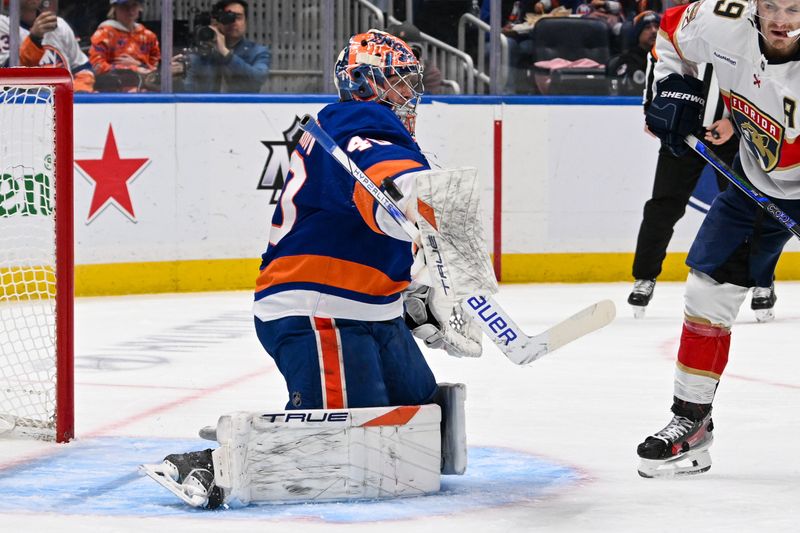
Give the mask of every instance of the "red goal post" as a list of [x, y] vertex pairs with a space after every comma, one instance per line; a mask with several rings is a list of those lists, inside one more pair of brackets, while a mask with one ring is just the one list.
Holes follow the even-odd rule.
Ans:
[[61, 68], [0, 68], [0, 438], [7, 434], [66, 442], [74, 437], [74, 409], [73, 260], [73, 88], [70, 72]]

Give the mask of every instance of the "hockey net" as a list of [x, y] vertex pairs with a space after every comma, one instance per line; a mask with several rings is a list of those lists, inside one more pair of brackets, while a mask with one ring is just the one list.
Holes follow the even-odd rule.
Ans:
[[70, 74], [62, 69], [46, 68], [0, 69], [0, 437], [21, 436], [65, 442], [73, 437], [72, 262], [72, 89]]

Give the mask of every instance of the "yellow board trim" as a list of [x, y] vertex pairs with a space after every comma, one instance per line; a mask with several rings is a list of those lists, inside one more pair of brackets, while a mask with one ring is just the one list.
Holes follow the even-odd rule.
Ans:
[[87, 296], [158, 293], [167, 292], [193, 292], [227, 290], [253, 290], [259, 271], [260, 259], [246, 259], [191, 260], [160, 262], [75, 265], [75, 296]]
[[[254, 290], [260, 259], [229, 259], [75, 265], [75, 296], [86, 296], [230, 290]], [[632, 253], [560, 253], [556, 254], [506, 254], [502, 256], [502, 281], [509, 283], [574, 283], [631, 281]], [[659, 281], [685, 281], [689, 269], [684, 265], [686, 253], [670, 253], [665, 259]], [[786, 252], [780, 259], [776, 274], [778, 280], [800, 280], [800, 252]]]
[[[511, 283], [534, 282], [561, 282], [572, 283], [629, 281], [633, 279], [632, 273], [633, 253], [577, 253], [573, 254], [557, 253], [555, 254], [503, 254], [502, 259], [502, 281]], [[687, 253], [668, 253], [662, 265], [662, 274], [657, 278], [661, 281], [685, 281], [689, 270], [685, 263]], [[776, 279], [781, 280], [800, 280], [800, 252], [786, 252], [781, 257], [776, 268]]]

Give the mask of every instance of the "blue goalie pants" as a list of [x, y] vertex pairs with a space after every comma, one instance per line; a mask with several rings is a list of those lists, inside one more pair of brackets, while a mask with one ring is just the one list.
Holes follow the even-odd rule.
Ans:
[[400, 405], [420, 405], [431, 402], [437, 389], [435, 378], [411, 333], [401, 318], [377, 322], [302, 316], [294, 316], [264, 322], [255, 317], [255, 325], [258, 337], [266, 351], [272, 356], [286, 381], [289, 397], [286, 409], [327, 409], [373, 407]]

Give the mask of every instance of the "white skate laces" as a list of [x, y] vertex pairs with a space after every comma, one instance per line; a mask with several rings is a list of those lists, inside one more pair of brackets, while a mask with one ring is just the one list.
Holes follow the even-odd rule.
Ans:
[[655, 285], [655, 281], [651, 280], [644, 279], [640, 280], [635, 280], [633, 290], [632, 292], [643, 295], [649, 297], [652, 295]]
[[669, 445], [671, 445], [689, 433], [689, 432], [695, 424], [695, 422], [685, 417], [675, 415], [668, 425], [652, 436], [658, 438], [664, 441]]

